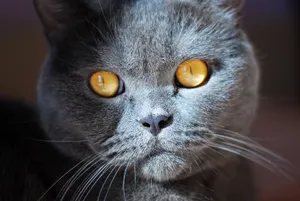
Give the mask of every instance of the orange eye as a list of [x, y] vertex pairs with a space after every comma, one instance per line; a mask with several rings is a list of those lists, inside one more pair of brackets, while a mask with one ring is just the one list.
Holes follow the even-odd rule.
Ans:
[[90, 86], [95, 93], [101, 96], [106, 97], [111, 97], [116, 96], [120, 87], [120, 83], [119, 79], [117, 75], [111, 72], [105, 71], [100, 71], [93, 73], [91, 77], [90, 78]]
[[179, 83], [184, 87], [191, 88], [197, 87], [204, 83], [208, 77], [209, 76], [209, 72], [207, 64], [203, 61], [198, 59], [191, 59], [183, 62], [179, 65], [176, 71], [176, 78]]

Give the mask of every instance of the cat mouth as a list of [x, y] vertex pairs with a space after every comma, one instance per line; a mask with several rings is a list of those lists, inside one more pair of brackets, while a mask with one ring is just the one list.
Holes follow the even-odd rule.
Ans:
[[156, 141], [152, 146], [152, 147], [149, 152], [149, 153], [144, 156], [141, 161], [143, 163], [144, 163], [149, 160], [150, 160], [154, 157], [155, 157], [165, 154], [174, 155], [176, 154], [168, 150], [164, 149], [158, 140], [156, 140]]
[[156, 156], [160, 155], [164, 153], [170, 153], [171, 155], [171, 152], [169, 152], [161, 148], [155, 148], [157, 149], [153, 149], [148, 155], [146, 155], [144, 159], [146, 159], [146, 160]]

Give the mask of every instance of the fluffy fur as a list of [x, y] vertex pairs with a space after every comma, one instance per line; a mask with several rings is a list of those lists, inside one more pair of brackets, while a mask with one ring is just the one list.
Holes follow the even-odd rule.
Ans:
[[[36, 0], [35, 4], [44, 27], [49, 44], [49, 51], [42, 69], [37, 90], [37, 100], [39, 113], [44, 131], [62, 155], [76, 161], [83, 160], [80, 171], [69, 176], [75, 180], [59, 187], [62, 193], [57, 195], [59, 200], [97, 200], [99, 194], [99, 200], [158, 201], [195, 201], [218, 200], [243, 201], [252, 199], [251, 175], [246, 161], [235, 154], [258, 161], [248, 150], [250, 141], [245, 138], [255, 113], [256, 108], [259, 73], [252, 47], [242, 29], [239, 28], [238, 9], [239, 1], [219, 0], [121, 0], [110, 1], [47, 0]], [[208, 83], [200, 87], [191, 89], [178, 88], [175, 83], [175, 71], [180, 62], [190, 58], [204, 59], [212, 70]], [[93, 93], [87, 84], [90, 74], [99, 70], [107, 70], [118, 74], [125, 84], [125, 93], [113, 98], [102, 98]], [[156, 136], [152, 135], [139, 121], [151, 114], [171, 116], [173, 122]]]

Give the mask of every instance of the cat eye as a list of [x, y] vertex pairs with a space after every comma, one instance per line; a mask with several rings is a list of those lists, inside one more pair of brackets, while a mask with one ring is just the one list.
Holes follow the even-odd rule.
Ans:
[[124, 91], [124, 85], [121, 79], [114, 73], [107, 71], [100, 71], [96, 72], [91, 75], [89, 83], [91, 88], [93, 91], [95, 93], [100, 96], [105, 97], [113, 97], [120, 94]]
[[207, 80], [209, 76], [209, 72], [208, 65], [204, 61], [197, 59], [191, 59], [183, 62], [179, 65], [176, 71], [176, 81], [178, 82], [179, 86], [189, 88], [193, 88], [197, 87], [201, 85]]

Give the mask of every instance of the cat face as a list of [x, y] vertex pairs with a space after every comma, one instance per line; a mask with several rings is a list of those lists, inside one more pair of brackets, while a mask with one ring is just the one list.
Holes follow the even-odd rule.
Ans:
[[[108, 5], [104, 4], [97, 10], [95, 2], [82, 4], [60, 0], [60, 5], [71, 16], [75, 8], [85, 17], [78, 19], [74, 17], [71, 22], [61, 16], [58, 10], [52, 10], [59, 13], [48, 16], [43, 10], [48, 3], [36, 3], [50, 43], [50, 50], [43, 66], [38, 87], [38, 101], [42, 122], [49, 137], [54, 140], [64, 140], [79, 141], [78, 143], [58, 144], [58, 148], [65, 154], [80, 159], [92, 154], [98, 154], [100, 158], [113, 166], [136, 166], [140, 177], [162, 181], [175, 179], [192, 174], [215, 165], [216, 161], [226, 160], [227, 154], [215, 149], [225, 137], [237, 132], [243, 134], [247, 132], [256, 108], [258, 77], [258, 71], [252, 48], [243, 32], [237, 27], [236, 10], [232, 7], [227, 7], [224, 1], [202, 1], [190, 0], [178, 1], [158, 0], [152, 1], [144, 0], [112, 2]], [[201, 60], [206, 64], [208, 71], [207, 78], [200, 86], [191, 88], [180, 85], [175, 75], [180, 64], [191, 59]], [[118, 76], [119, 88], [117, 94], [112, 97], [104, 97], [94, 92], [89, 82], [94, 72], [111, 72]], [[50, 26], [54, 20], [58, 26]]]

